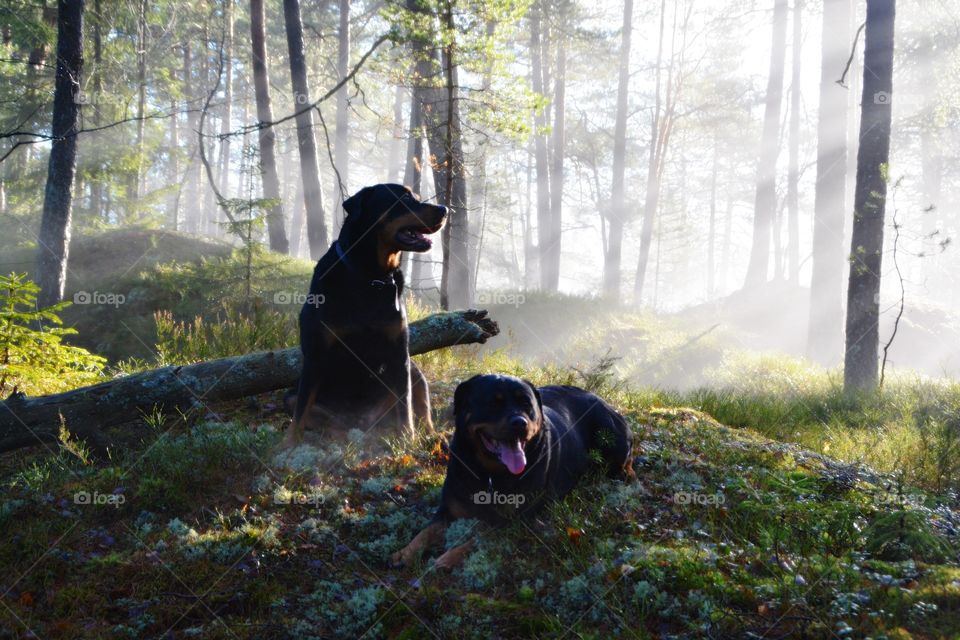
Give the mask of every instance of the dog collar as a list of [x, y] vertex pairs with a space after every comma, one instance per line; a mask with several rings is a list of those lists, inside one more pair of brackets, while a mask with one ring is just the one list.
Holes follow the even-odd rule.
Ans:
[[[399, 289], [394, 276], [387, 279], [370, 279], [367, 284], [376, 289], [384, 289], [391, 286], [394, 290], [394, 305], [396, 310], [400, 310]], [[335, 249], [339, 259], [350, 272], [356, 275], [360, 273], [349, 260], [338, 239], [334, 244]]]
[[[334, 244], [339, 260], [354, 274], [359, 274], [359, 272], [348, 259], [346, 254], [338, 240]], [[375, 288], [383, 288], [387, 286], [395, 286], [396, 283], [392, 277], [387, 279], [371, 279], [368, 283]]]

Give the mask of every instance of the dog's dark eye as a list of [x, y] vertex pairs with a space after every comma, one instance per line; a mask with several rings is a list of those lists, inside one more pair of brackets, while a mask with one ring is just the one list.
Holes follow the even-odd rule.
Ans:
[[529, 402], [523, 399], [516, 399], [515, 405], [519, 410], [523, 411], [527, 411], [531, 408]]

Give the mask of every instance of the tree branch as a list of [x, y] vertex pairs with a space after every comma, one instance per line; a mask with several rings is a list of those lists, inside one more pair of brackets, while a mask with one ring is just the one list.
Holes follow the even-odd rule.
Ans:
[[229, 208], [226, 200], [219, 189], [214, 178], [210, 164], [206, 154], [203, 131], [209, 107], [221, 84], [224, 64], [223, 55], [223, 33], [218, 47], [218, 58], [217, 79], [215, 85], [208, 94], [198, 122], [198, 150], [208, 183], [214, 194], [218, 205], [233, 225], [238, 224]]
[[351, 71], [319, 98], [294, 112], [278, 119], [267, 122], [260, 121], [252, 125], [246, 125], [234, 131], [218, 134], [218, 138], [223, 139], [236, 136], [244, 135], [277, 125], [294, 119], [298, 116], [313, 109], [318, 108], [318, 105], [336, 94], [339, 89], [351, 80], [359, 71], [368, 59], [380, 45], [390, 39], [391, 33], [380, 36], [358, 61]]
[[850, 55], [845, 66], [844, 70], [840, 79], [835, 82], [841, 86], [848, 88], [845, 82], [847, 74], [849, 71], [855, 55], [858, 42], [861, 34], [864, 30], [867, 22], [863, 22], [856, 32]]

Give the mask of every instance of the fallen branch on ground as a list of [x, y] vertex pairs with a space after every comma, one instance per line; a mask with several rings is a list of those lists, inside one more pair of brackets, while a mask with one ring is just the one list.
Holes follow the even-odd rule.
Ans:
[[[57, 441], [62, 418], [71, 433], [97, 439], [102, 428], [131, 421], [158, 410], [168, 414], [193, 410], [214, 402], [245, 397], [294, 386], [298, 379], [302, 358], [299, 346], [276, 351], [262, 352], [201, 362], [184, 366], [170, 366], [121, 377], [95, 385], [49, 396], [31, 397], [15, 395], [0, 403], [0, 452]], [[499, 333], [498, 325], [481, 310], [468, 310], [434, 314], [410, 324], [410, 354], [415, 355], [460, 344], [482, 343]]]

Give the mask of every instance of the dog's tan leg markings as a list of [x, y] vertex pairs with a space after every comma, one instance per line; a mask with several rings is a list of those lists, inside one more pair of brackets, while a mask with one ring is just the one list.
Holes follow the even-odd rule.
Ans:
[[411, 360], [411, 387], [413, 411], [414, 416], [422, 421], [427, 429], [427, 433], [434, 433], [434, 427], [431, 414], [431, 407], [428, 382], [418, 367]]
[[397, 415], [396, 420], [397, 430], [405, 439], [411, 439], [415, 436], [414, 423], [414, 416], [412, 403], [409, 391], [402, 400], [397, 403]]
[[440, 520], [432, 523], [418, 533], [410, 543], [392, 556], [392, 561], [394, 565], [401, 565], [405, 566], [409, 565], [423, 553], [428, 548], [440, 544], [443, 540], [448, 525]]
[[460, 566], [465, 561], [466, 557], [474, 547], [476, 543], [476, 539], [472, 538], [465, 543], [450, 549], [436, 559], [434, 566], [439, 569], [453, 569]]

